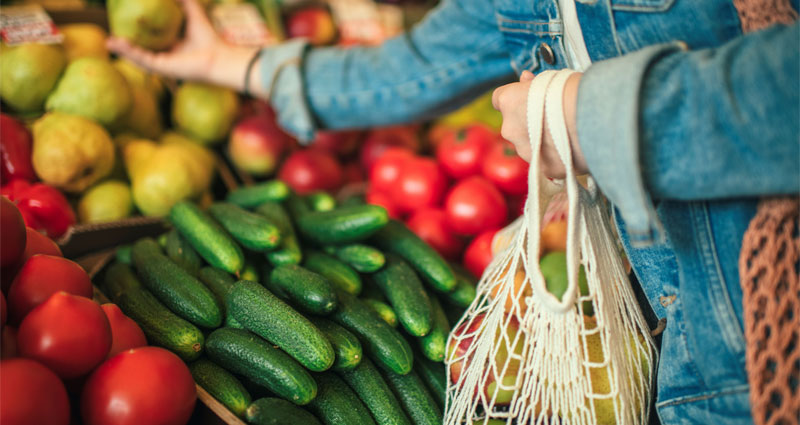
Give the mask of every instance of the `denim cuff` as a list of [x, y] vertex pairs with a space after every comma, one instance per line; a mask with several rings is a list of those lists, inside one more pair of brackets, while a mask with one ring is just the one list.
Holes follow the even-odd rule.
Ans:
[[292, 134], [303, 144], [307, 144], [312, 140], [317, 126], [306, 101], [304, 82], [302, 76], [302, 61], [308, 47], [308, 41], [304, 39], [294, 39], [273, 47], [264, 49], [259, 60], [262, 84], [268, 94], [269, 102], [277, 113], [279, 126]]
[[595, 63], [584, 74], [579, 85], [577, 105], [577, 122], [580, 145], [591, 174], [607, 197], [619, 210], [628, 230], [631, 244], [635, 246], [645, 246], [664, 240], [664, 232], [645, 184], [640, 164], [639, 134], [640, 101], [644, 79], [651, 65], [664, 56], [686, 48], [685, 43], [678, 42], [651, 46], [627, 55]]

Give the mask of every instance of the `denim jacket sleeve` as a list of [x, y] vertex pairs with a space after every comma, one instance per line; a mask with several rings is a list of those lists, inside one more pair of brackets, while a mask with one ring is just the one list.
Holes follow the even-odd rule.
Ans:
[[717, 48], [690, 51], [680, 42], [651, 46], [624, 56], [596, 63], [584, 74], [579, 87], [577, 117], [579, 141], [591, 173], [606, 195], [618, 208], [629, 230], [632, 243], [640, 245], [661, 239], [661, 228], [652, 203], [653, 199], [699, 200], [800, 193], [800, 142], [799, 136], [800, 99], [798, 84], [800, 25], [774, 27], [739, 37]]
[[492, 2], [485, 0], [446, 0], [410, 31], [375, 47], [329, 48], [308, 48], [305, 42], [293, 41], [265, 50], [261, 57], [262, 83], [269, 89], [271, 102], [278, 114], [279, 123], [303, 141], [310, 141], [316, 128], [352, 128], [390, 124], [434, 117], [465, 102], [478, 94], [513, 78], [513, 73], [503, 39], [494, 19]]

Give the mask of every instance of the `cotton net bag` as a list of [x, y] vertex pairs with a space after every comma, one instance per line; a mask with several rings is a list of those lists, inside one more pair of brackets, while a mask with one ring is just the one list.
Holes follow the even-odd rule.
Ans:
[[[591, 177], [585, 180], [585, 187], [576, 179], [563, 113], [562, 92], [571, 71], [544, 71], [532, 81], [528, 99], [528, 126], [532, 149], [529, 177], [529, 194], [523, 216], [511, 231], [511, 240], [506, 248], [495, 256], [480, 280], [477, 297], [449, 336], [447, 359], [448, 383], [445, 424], [642, 424], [647, 423], [657, 354], [647, 326], [630, 285], [611, 227], [605, 201]], [[548, 291], [540, 266], [540, 238], [542, 218], [554, 192], [565, 191], [568, 202], [566, 261], [568, 282], [560, 297]], [[543, 118], [547, 119], [548, 127], [567, 172], [564, 181], [554, 185], [541, 175], [539, 168]]]

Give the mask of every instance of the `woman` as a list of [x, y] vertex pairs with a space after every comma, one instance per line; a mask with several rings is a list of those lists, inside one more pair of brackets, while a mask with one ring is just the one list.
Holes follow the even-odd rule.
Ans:
[[[800, 26], [787, 24], [797, 16], [798, 1], [694, 0], [446, 0], [408, 33], [371, 48], [309, 48], [304, 41], [291, 41], [264, 51], [227, 46], [216, 36], [196, 0], [183, 0], [187, 15], [186, 40], [171, 52], [157, 54], [140, 50], [119, 39], [110, 40], [109, 48], [155, 71], [178, 78], [201, 80], [242, 90], [271, 101], [283, 126], [304, 141], [311, 140], [316, 129], [382, 125], [431, 118], [524, 71], [520, 81], [495, 91], [494, 104], [504, 115], [503, 135], [515, 144], [523, 158], [530, 158], [524, 101], [534, 72], [569, 67], [586, 71], [573, 76], [564, 90], [564, 109], [577, 168], [591, 173], [615, 208], [620, 234], [631, 263], [658, 318], [666, 319], [658, 378], [657, 413], [664, 424], [752, 424], [748, 398], [741, 290], [737, 265], [742, 237], [761, 196], [800, 194], [798, 131]], [[542, 149], [544, 170], [553, 178], [564, 174], [547, 139]], [[782, 24], [744, 35], [742, 27], [758, 25], [753, 13]]]

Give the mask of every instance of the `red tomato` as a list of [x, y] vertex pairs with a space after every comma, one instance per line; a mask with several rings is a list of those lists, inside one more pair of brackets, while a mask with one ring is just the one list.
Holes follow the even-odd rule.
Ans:
[[356, 183], [361, 183], [365, 181], [364, 173], [360, 165], [356, 162], [346, 163], [343, 167], [343, 178], [345, 184]]
[[397, 219], [401, 218], [401, 214], [394, 202], [392, 198], [387, 194], [383, 192], [375, 190], [370, 190], [366, 195], [365, 200], [367, 204], [377, 205], [385, 208], [390, 218]]
[[111, 329], [108, 320], [99, 305], [90, 299], [65, 293], [60, 291], [35, 308], [23, 319], [18, 331], [18, 344], [19, 354], [24, 357], [32, 358], [44, 364], [63, 378], [73, 378], [85, 375], [104, 360], [111, 346]]
[[17, 357], [17, 329], [14, 327], [9, 325], [3, 326], [0, 344], [0, 358], [5, 359], [10, 358]]
[[176, 355], [164, 349], [156, 347], [142, 347], [123, 352], [108, 360], [95, 370], [85, 384], [81, 399], [81, 407], [82, 417], [86, 425], [182, 425], [187, 423], [192, 413], [196, 400], [196, 387], [188, 368]]
[[0, 361], [0, 423], [7, 425], [68, 425], [70, 420], [70, 407], [67, 392], [61, 380], [49, 369], [38, 362], [28, 359], [17, 358]]
[[279, 172], [279, 178], [285, 182], [298, 193], [304, 194], [319, 190], [335, 190], [342, 184], [343, 174], [341, 166], [331, 153], [320, 150], [306, 149], [293, 152], [283, 164]]
[[431, 126], [426, 135], [428, 143], [434, 151], [438, 148], [439, 144], [452, 133], [456, 131], [454, 128], [449, 125], [445, 124], [438, 123]]
[[108, 318], [111, 329], [112, 345], [106, 358], [110, 358], [119, 353], [126, 350], [147, 345], [147, 341], [143, 332], [136, 322], [124, 314], [119, 307], [111, 303], [107, 303], [100, 306]]
[[89, 276], [77, 263], [62, 257], [38, 254], [31, 257], [20, 270], [14, 280], [9, 290], [8, 299], [12, 323], [17, 324], [35, 307], [42, 303], [55, 293], [61, 291], [91, 299], [93, 295], [92, 285]]
[[407, 221], [407, 226], [423, 240], [431, 246], [444, 257], [450, 260], [454, 260], [458, 258], [463, 247], [463, 243], [461, 239], [454, 235], [447, 225], [446, 213], [441, 208], [425, 208], [416, 211]]
[[483, 175], [495, 184], [499, 189], [508, 194], [513, 195], [522, 195], [528, 193], [528, 177], [529, 163], [518, 156], [514, 147], [511, 143], [504, 140], [491, 147], [483, 163], [482, 170]]
[[447, 187], [448, 183], [447, 177], [435, 160], [429, 158], [419, 157], [410, 159], [403, 165], [400, 176], [390, 193], [401, 211], [413, 211], [425, 207], [438, 206]]
[[16, 264], [22, 256], [25, 249], [26, 241], [26, 234], [24, 220], [18, 208], [7, 198], [3, 196], [0, 200], [0, 226], [3, 234], [0, 240], [0, 267], [10, 266]]
[[492, 241], [497, 231], [496, 229], [486, 231], [477, 236], [467, 247], [464, 253], [463, 262], [464, 266], [472, 273], [476, 276], [480, 277], [493, 258], [491, 247]]
[[315, 149], [321, 149], [335, 154], [341, 157], [345, 157], [354, 153], [358, 148], [362, 135], [361, 131], [349, 130], [342, 131], [318, 131], [311, 145]]
[[474, 235], [490, 229], [500, 228], [505, 222], [507, 217], [507, 208], [505, 200], [502, 195], [492, 183], [480, 176], [473, 176], [459, 182], [451, 189], [445, 201], [445, 209], [449, 226], [458, 234]]
[[410, 149], [402, 147], [389, 147], [374, 164], [370, 171], [369, 178], [370, 188], [376, 190], [386, 192], [390, 191], [397, 184], [402, 168], [406, 162], [414, 158], [414, 154]]
[[27, 261], [30, 257], [36, 254], [43, 254], [57, 256], [62, 256], [60, 249], [51, 239], [30, 227], [26, 227], [26, 240], [25, 249], [18, 263], [3, 269], [0, 273], [0, 280], [2, 283], [2, 291], [7, 293], [18, 271]]
[[483, 125], [473, 125], [458, 131], [447, 133], [437, 146], [436, 157], [444, 170], [453, 178], [460, 179], [479, 174], [481, 170], [481, 164], [485, 159], [486, 154], [496, 139], [497, 135]]
[[373, 165], [382, 155], [385, 150], [392, 146], [399, 147], [405, 147], [416, 153], [420, 148], [420, 142], [417, 134], [418, 128], [415, 126], [399, 126], [374, 129], [367, 136], [361, 148], [360, 157], [360, 161], [363, 168], [369, 173]]
[[509, 216], [513, 219], [522, 215], [523, 215], [526, 201], [527, 201], [527, 193], [523, 195], [511, 196], [507, 199], [508, 202]]

